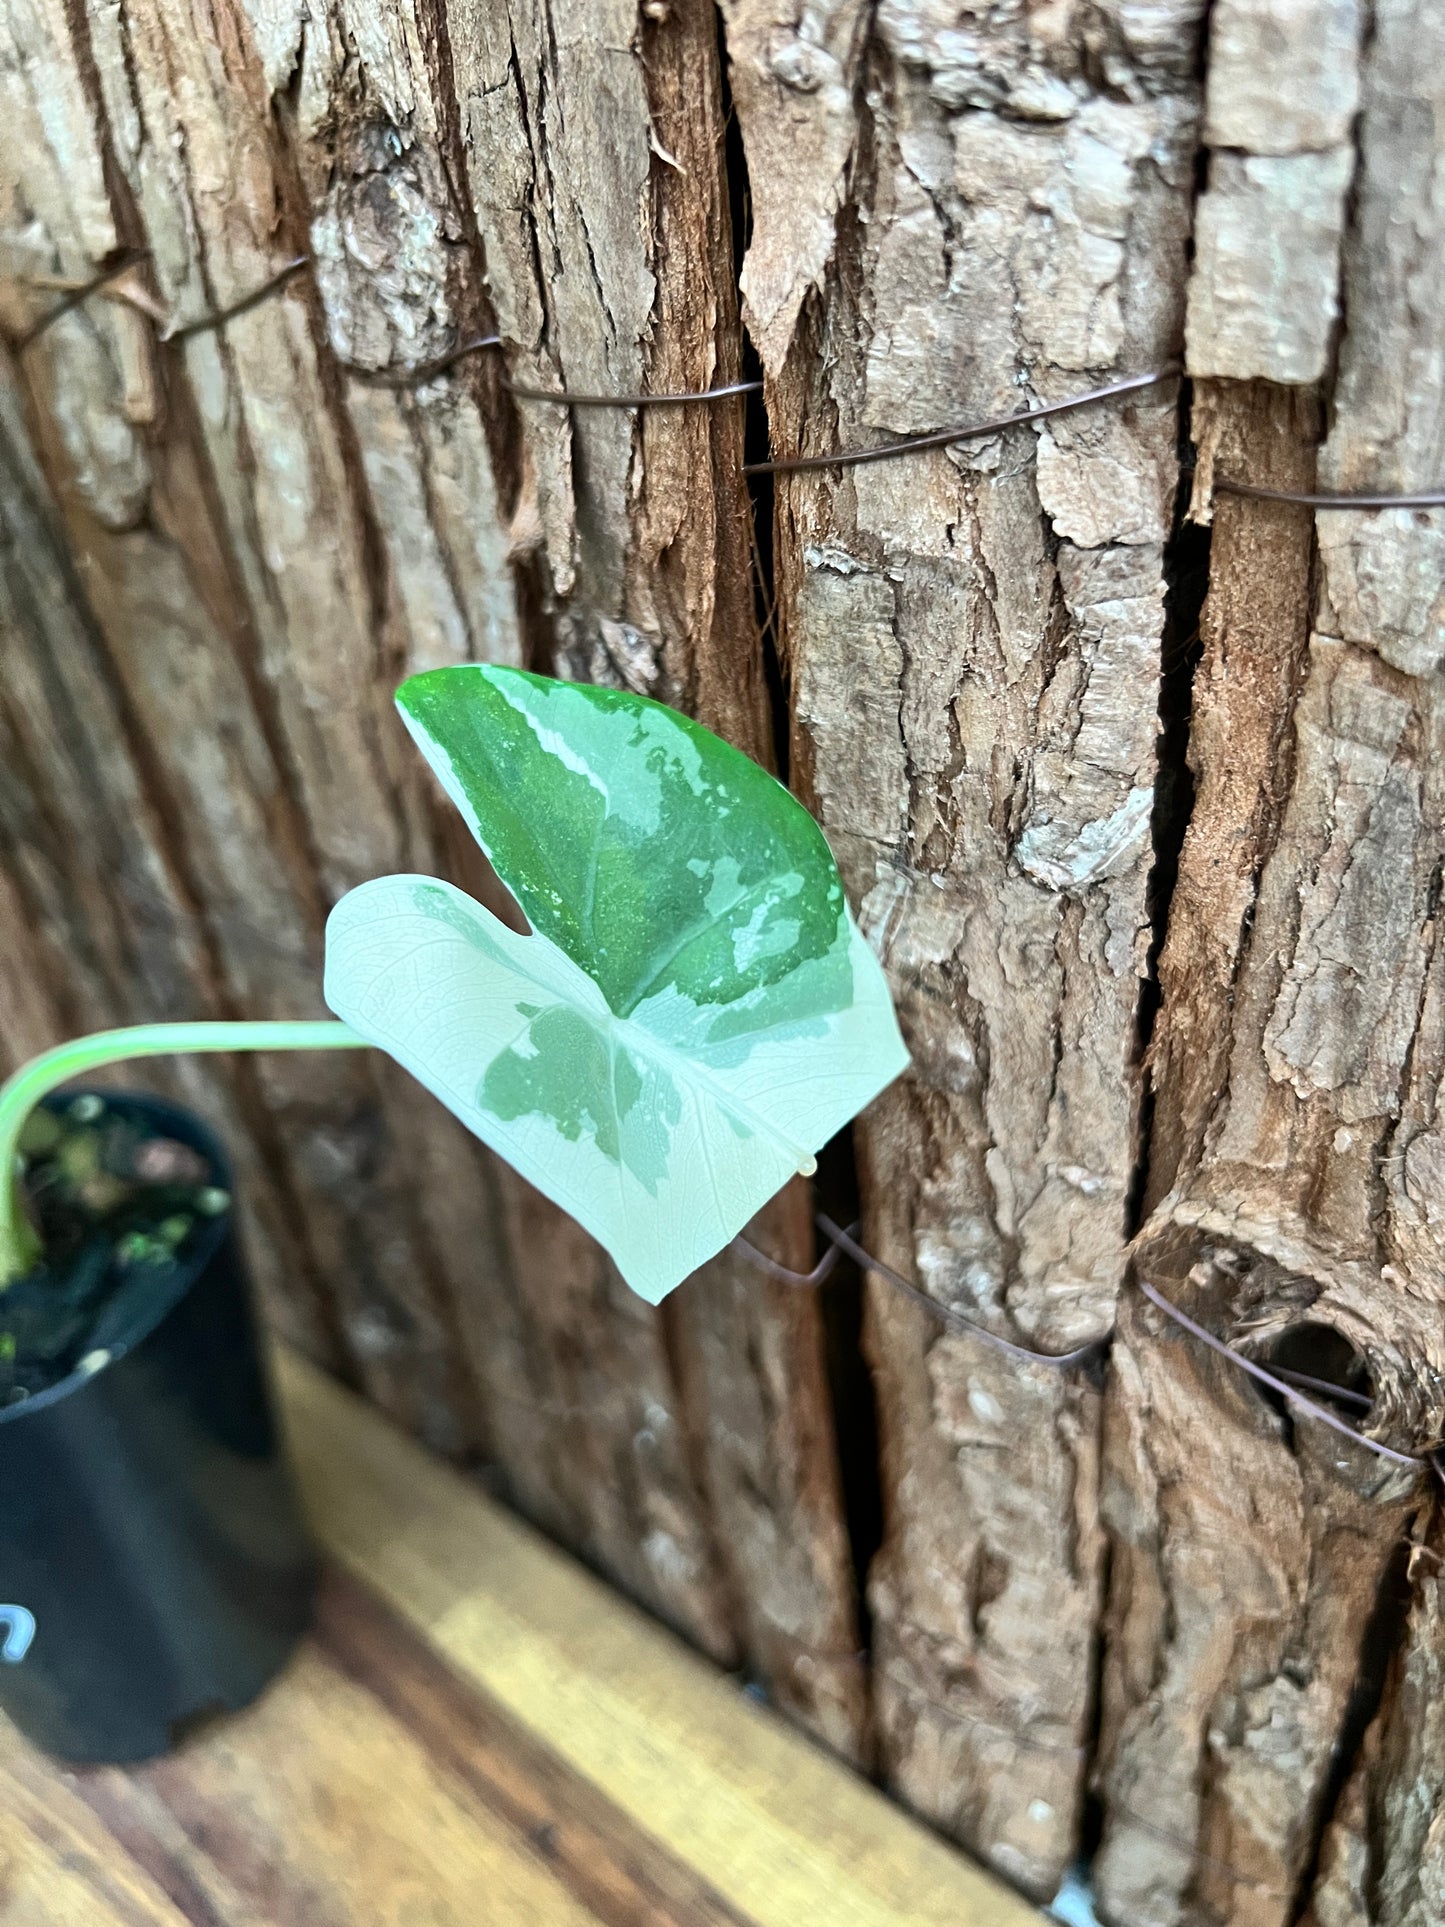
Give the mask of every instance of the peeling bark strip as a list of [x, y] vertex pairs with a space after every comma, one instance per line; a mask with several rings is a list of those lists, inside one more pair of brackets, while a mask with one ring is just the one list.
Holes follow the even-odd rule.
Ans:
[[[97, 299], [57, 317], [28, 347], [6, 415], [7, 611], [3, 891], [19, 908], [0, 928], [3, 979], [33, 986], [6, 1014], [6, 1049], [22, 1055], [65, 1030], [152, 1017], [316, 1011], [322, 919], [340, 891], [385, 869], [438, 869], [487, 890], [465, 833], [431, 792], [390, 712], [391, 688], [408, 671], [457, 660], [521, 661], [636, 687], [687, 707], [746, 748], [766, 754], [770, 724], [753, 613], [740, 403], [640, 414], [514, 408], [486, 356], [454, 363], [446, 381], [398, 386], [494, 327], [520, 377], [592, 391], [695, 390], [737, 379], [738, 337], [714, 13], [696, 0], [642, 17], [620, 0], [567, 10], [536, 3], [224, 4], [201, 19], [183, 6], [15, 0], [0, 57], [5, 331], [17, 339], [52, 300], [29, 277], [88, 278], [124, 250], [145, 250], [161, 306], [184, 321], [230, 313], [225, 329], [181, 329], [167, 346], [135, 310]], [[592, 1245], [485, 1156], [408, 1080], [382, 1062], [274, 1058], [243, 1069], [177, 1072], [237, 1145], [270, 1301], [291, 1330], [438, 1446], [490, 1459], [522, 1505], [715, 1654], [747, 1662], [832, 1743], [858, 1754], [866, 1715], [815, 1304], [781, 1300], [744, 1267], [662, 1320], [630, 1299]], [[807, 1215], [781, 1205], [756, 1235], [790, 1265], [811, 1261]], [[301, 253], [314, 265], [258, 304], [250, 299]]]
[[[1164, 997], [1151, 1060], [1156, 1109], [1139, 1269], [1214, 1331], [1251, 1351], [1371, 1392], [1370, 1429], [1401, 1451], [1428, 1449], [1445, 1430], [1445, 1219], [1439, 1207], [1445, 980], [1436, 932], [1445, 829], [1439, 519], [1400, 511], [1323, 513], [1230, 496], [1217, 499], [1190, 752], [1197, 789], [1159, 970]], [[1105, 1917], [1146, 1927], [1193, 1921], [1291, 1922], [1308, 1902], [1318, 1843], [1356, 1743], [1360, 1665], [1379, 1631], [1402, 1514], [1433, 1502], [1306, 1423], [1290, 1425], [1131, 1305], [1114, 1345], [1103, 1482], [1113, 1553], [1100, 1770], [1106, 1829], [1097, 1878]], [[1409, 488], [1436, 481], [1442, 461], [1440, 208], [1425, 190], [1445, 155], [1445, 25], [1435, 7], [1383, 0], [1352, 25], [1342, 9], [1224, 6], [1211, 15], [1209, 127], [1257, 126], [1258, 62], [1214, 55], [1216, 37], [1291, 29], [1293, 54], [1316, 73], [1290, 99], [1319, 117], [1300, 148], [1336, 141], [1359, 93], [1348, 228], [1324, 249], [1317, 283], [1345, 318], [1317, 483], [1327, 491]], [[1402, 1870], [1420, 1843], [1419, 1790], [1392, 1775], [1433, 1771], [1395, 1728], [1387, 1768], [1375, 1739], [1325, 1838], [1314, 1910], [1317, 1925], [1424, 1919]], [[1210, 380], [1196, 390], [1197, 502], [1207, 509], [1212, 471], [1289, 491], [1311, 490], [1324, 411], [1319, 390]], [[1230, 286], [1202, 244], [1190, 297], [1191, 369], [1323, 373], [1280, 349], [1320, 320], [1307, 278], [1267, 314]], [[1282, 216], [1258, 207], [1240, 258], [1268, 259]], [[1433, 1605], [1427, 1588], [1417, 1597], [1406, 1652], [1417, 1655]], [[1257, 1885], [1230, 1893], [1204, 1855], [1237, 1865]], [[1383, 1724], [1399, 1717], [1414, 1658], [1398, 1665]], [[1195, 1844], [1199, 1856], [1161, 1846], [1150, 1821]], [[1234, 332], [1195, 325], [1208, 299]], [[1217, 351], [1225, 337], [1254, 344], [1240, 363]]]
[[1187, 340], [1191, 373], [1308, 384], [1324, 377], [1338, 310], [1338, 262], [1347, 193], [1354, 167], [1352, 124], [1359, 103], [1358, 56], [1364, 10], [1362, 0], [1216, 0], [1210, 15], [1204, 138], [1210, 150], [1209, 181], [1197, 213], [1195, 268], [1190, 283]]
[[[1173, 405], [1148, 394], [969, 446], [881, 465], [779, 478], [778, 575], [796, 732], [793, 766], [827, 830], [898, 997], [916, 1068], [859, 1128], [869, 1248], [945, 1304], [1042, 1349], [1063, 1350], [1109, 1332], [1124, 1262], [1126, 1200], [1136, 1152], [1135, 1036], [1145, 928], [1165, 543], [1175, 474]], [[968, 10], [884, 4], [862, 46], [845, 8], [788, 11], [730, 0], [727, 42], [755, 197], [745, 310], [764, 357], [778, 454], [825, 452], [1050, 400], [1168, 360], [1181, 338], [1201, 7]], [[939, 1332], [927, 1315], [875, 1284], [868, 1337], [881, 1400], [887, 1540], [873, 1576], [876, 1688], [887, 1777], [905, 1798], [1037, 1895], [1051, 1894], [1077, 1843], [1102, 1578], [1096, 1390]], [[836, 247], [819, 252], [820, 211], [840, 202]]]

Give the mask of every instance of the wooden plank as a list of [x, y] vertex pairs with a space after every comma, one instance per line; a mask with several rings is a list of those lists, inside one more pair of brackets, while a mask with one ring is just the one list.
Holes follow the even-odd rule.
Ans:
[[55, 1772], [16, 1742], [8, 1727], [0, 1722], [0, 1921], [7, 1927], [181, 1927], [188, 1917], [142, 1869], [118, 1860], [114, 1844], [103, 1825]]
[[306, 1922], [308, 1927], [407, 1927], [421, 1918], [440, 1927], [464, 1927], [478, 1918], [478, 1902], [485, 1896], [486, 1917], [520, 1927], [586, 1927], [597, 1919], [542, 1856], [431, 1756], [427, 1744], [314, 1647], [307, 1647], [276, 1689], [245, 1714], [166, 1759], [137, 1770], [108, 1769], [74, 1775], [76, 1789], [133, 1859], [176, 1896], [185, 1918], [205, 1924]]
[[745, 1919], [427, 1650], [390, 1611], [339, 1575], [323, 1585], [317, 1634], [273, 1690], [245, 1714], [211, 1727], [173, 1756], [135, 1769], [68, 1770], [41, 1759], [10, 1730], [0, 1728], [0, 1922], [109, 1927], [302, 1927], [472, 1927], [478, 1916], [511, 1927], [750, 1927]]
[[357, 1400], [290, 1353], [279, 1361], [283, 1394], [307, 1499], [328, 1550], [425, 1636], [467, 1680], [758, 1927], [793, 1927], [813, 1921], [848, 1927], [1023, 1927], [1033, 1911], [783, 1724], [458, 1475], [367, 1412]]
[[332, 1571], [322, 1588], [317, 1629], [328, 1655], [425, 1743], [430, 1755], [527, 1839], [598, 1917], [616, 1927], [748, 1927], [748, 1922], [691, 1870], [624, 1817], [615, 1806], [510, 1718], [490, 1697], [469, 1686], [417, 1633], [362, 1585]]

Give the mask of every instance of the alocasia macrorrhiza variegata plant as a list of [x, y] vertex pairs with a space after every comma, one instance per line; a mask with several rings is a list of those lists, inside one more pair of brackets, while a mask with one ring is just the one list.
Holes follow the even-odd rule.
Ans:
[[[630, 694], [474, 664], [425, 672], [404, 683], [397, 699], [404, 721], [532, 927], [520, 936], [452, 884], [423, 876], [389, 876], [358, 886], [333, 909], [326, 932], [325, 1000], [341, 1023], [155, 1025], [80, 1040], [36, 1059], [0, 1092], [0, 1172], [10, 1171], [23, 1118], [42, 1091], [97, 1063], [176, 1050], [378, 1046], [406, 1067], [478, 1135], [599, 1239], [635, 1291], [654, 1303], [725, 1244], [812, 1154], [907, 1064], [882, 971], [851, 919], [834, 859], [815, 821], [779, 783], [737, 750], [664, 706]], [[0, 1283], [35, 1261], [21, 1207], [10, 1184], [0, 1184]]]

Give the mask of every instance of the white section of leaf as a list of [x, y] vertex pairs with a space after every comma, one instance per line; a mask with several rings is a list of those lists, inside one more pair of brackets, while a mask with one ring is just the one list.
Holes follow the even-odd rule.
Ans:
[[[907, 1059], [881, 971], [849, 918], [843, 934], [853, 971], [854, 1000], [845, 1010], [767, 1025], [766, 1004], [753, 1005], [761, 1026], [748, 1036], [707, 1043], [718, 1008], [699, 1008], [673, 989], [640, 1005], [630, 1018], [614, 1017], [593, 981], [540, 933], [519, 937], [454, 886], [415, 876], [393, 876], [363, 885], [342, 899], [328, 921], [325, 993], [330, 1009], [408, 1069], [473, 1131], [600, 1240], [633, 1290], [654, 1303], [727, 1243], [802, 1163], [905, 1067]], [[497, 1057], [529, 1036], [537, 1012], [559, 1005], [579, 1011], [640, 1063], [666, 1075], [648, 1080], [628, 1123], [668, 1144], [665, 1169], [652, 1190], [583, 1129], [574, 1140], [541, 1112], [503, 1119], [481, 1099], [482, 1083]], [[418, 905], [418, 890], [440, 892], [450, 916], [441, 918]], [[661, 1112], [674, 1088], [681, 1108], [675, 1121]]]

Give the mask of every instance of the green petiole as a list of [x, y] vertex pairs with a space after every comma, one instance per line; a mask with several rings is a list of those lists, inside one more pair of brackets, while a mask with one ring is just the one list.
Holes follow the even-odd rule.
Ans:
[[99, 1067], [140, 1057], [200, 1052], [368, 1048], [368, 1041], [342, 1021], [324, 1020], [236, 1022], [206, 1021], [133, 1026], [97, 1033], [56, 1046], [26, 1063], [0, 1087], [0, 1290], [32, 1269], [43, 1256], [20, 1196], [18, 1143], [25, 1123], [37, 1101], [65, 1082]]

